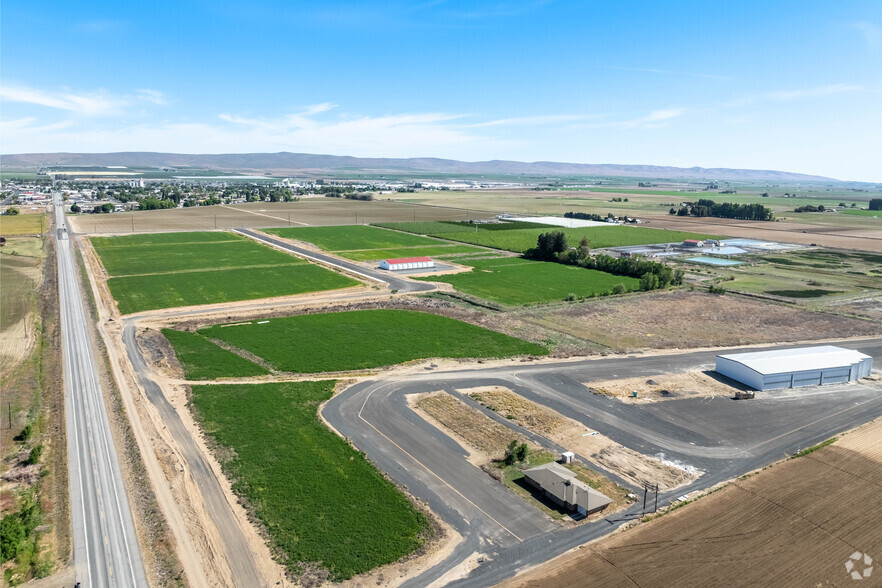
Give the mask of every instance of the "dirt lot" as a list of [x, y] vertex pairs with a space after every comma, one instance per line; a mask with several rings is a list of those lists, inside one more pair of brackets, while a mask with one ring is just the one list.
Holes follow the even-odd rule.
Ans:
[[[678, 487], [697, 478], [700, 473], [677, 468], [629, 449], [594, 431], [589, 431], [579, 423], [522, 397], [502, 386], [458, 390], [477, 400], [492, 410], [520, 425], [542, 435], [553, 442], [593, 461], [608, 471], [612, 472], [636, 486], [641, 486], [645, 483], [659, 484], [660, 488], [667, 490]], [[484, 426], [479, 423], [471, 423], [469, 427]]]
[[[754, 476], [734, 482], [715, 493], [674, 512], [569, 553], [504, 584], [508, 587], [581, 587], [589, 577], [594, 585], [609, 587], [658, 586], [829, 586], [880, 585], [877, 576], [882, 555], [882, 537], [878, 525], [878, 513], [882, 505], [882, 421], [876, 421], [809, 455], [776, 464]], [[876, 561], [870, 583], [855, 584], [845, 566], [854, 553], [865, 553]], [[862, 573], [867, 568], [862, 559], [853, 563], [851, 569]]]
[[258, 228], [311, 225], [334, 225], [363, 224], [381, 222], [443, 220], [464, 220], [468, 218], [483, 218], [489, 215], [461, 209], [428, 206], [385, 201], [359, 201], [331, 198], [311, 198], [289, 203], [255, 203], [228, 206], [224, 205], [108, 214], [68, 216], [68, 221], [75, 232], [91, 234], [206, 230], [240, 228]]
[[882, 333], [882, 324], [828, 313], [813, 312], [800, 308], [734, 295], [718, 295], [681, 290], [657, 292], [607, 300], [590, 301], [549, 311], [529, 311], [522, 315], [522, 319], [618, 350], [688, 348], [725, 346], [866, 336]]
[[[626, 378], [614, 380], [586, 382], [586, 386], [597, 393], [619, 398], [628, 403], [641, 403], [661, 401], [690, 397], [708, 397], [719, 396], [732, 397], [738, 389], [720, 381], [711, 375], [701, 371], [692, 371], [684, 373], [655, 375], [650, 378]], [[637, 397], [632, 396], [636, 389]]]

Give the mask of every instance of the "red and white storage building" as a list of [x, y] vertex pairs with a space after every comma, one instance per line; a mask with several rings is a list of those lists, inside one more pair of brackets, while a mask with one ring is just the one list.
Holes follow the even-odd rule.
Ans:
[[435, 267], [434, 261], [428, 257], [412, 257], [410, 258], [384, 259], [380, 263], [380, 268], [386, 270], [402, 270], [425, 269], [431, 269]]

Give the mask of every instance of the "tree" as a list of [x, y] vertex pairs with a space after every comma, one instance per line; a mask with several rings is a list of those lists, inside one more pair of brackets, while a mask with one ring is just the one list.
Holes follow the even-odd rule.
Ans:
[[526, 443], [522, 442], [517, 448], [515, 452], [517, 460], [520, 462], [524, 462], [528, 456], [529, 449]]
[[19, 209], [15, 207], [11, 207], [7, 209], [6, 214], [11, 216], [20, 214], [19, 213]]
[[3, 517], [0, 521], [0, 562], [6, 562], [16, 557], [19, 551], [20, 547], [26, 536], [25, 528], [20, 518], [17, 514], [10, 514]]
[[669, 211], [670, 216], [671, 215], [675, 215], [677, 214], [677, 210], [676, 209], [672, 207]]
[[612, 291], [614, 295], [624, 294], [626, 292], [626, 288], [624, 284], [622, 283], [618, 283], [613, 286]]
[[567, 250], [567, 244], [566, 235], [561, 231], [553, 231], [540, 234], [537, 240], [536, 257], [548, 260], [555, 260], [559, 254]]
[[647, 272], [641, 276], [640, 281], [641, 289], [645, 291], [653, 290], [659, 288], [659, 278], [655, 273]]
[[869, 210], [874, 211], [878, 211], [882, 210], [882, 198], [872, 198], [869, 203]]
[[70, 209], [70, 213], [77, 213], [81, 212], [81, 207], [75, 202], [71, 205]]
[[514, 464], [517, 459], [518, 445], [518, 441], [515, 439], [513, 439], [508, 446], [505, 451], [504, 459], [504, 463], [509, 466]]

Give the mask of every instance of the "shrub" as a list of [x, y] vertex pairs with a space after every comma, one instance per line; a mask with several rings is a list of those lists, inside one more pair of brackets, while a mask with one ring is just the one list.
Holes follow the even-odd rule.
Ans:
[[38, 463], [42, 454], [43, 447], [40, 443], [32, 448], [26, 461], [27, 465], [32, 465]]
[[15, 441], [19, 441], [23, 442], [29, 440], [32, 434], [32, 427], [30, 424], [26, 424], [22, 430], [14, 439]]

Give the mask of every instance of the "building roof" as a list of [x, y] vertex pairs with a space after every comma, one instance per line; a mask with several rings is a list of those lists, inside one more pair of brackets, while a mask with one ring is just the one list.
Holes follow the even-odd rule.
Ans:
[[390, 259], [384, 260], [389, 264], [399, 264], [421, 262], [425, 262], [432, 261], [431, 257], [412, 257], [408, 258], [404, 258]]
[[857, 351], [829, 345], [822, 346], [722, 355], [718, 357], [738, 362], [761, 374], [771, 374], [791, 372], [820, 370], [853, 365], [871, 357]]
[[684, 242], [687, 243], [699, 243], [703, 242], [701, 240], [691, 239], [685, 239]]
[[588, 512], [609, 505], [612, 500], [584, 483], [576, 479], [575, 474], [556, 462], [551, 462], [524, 471], [524, 475], [542, 488], [542, 490], [555, 497], [562, 502], [584, 507]]

